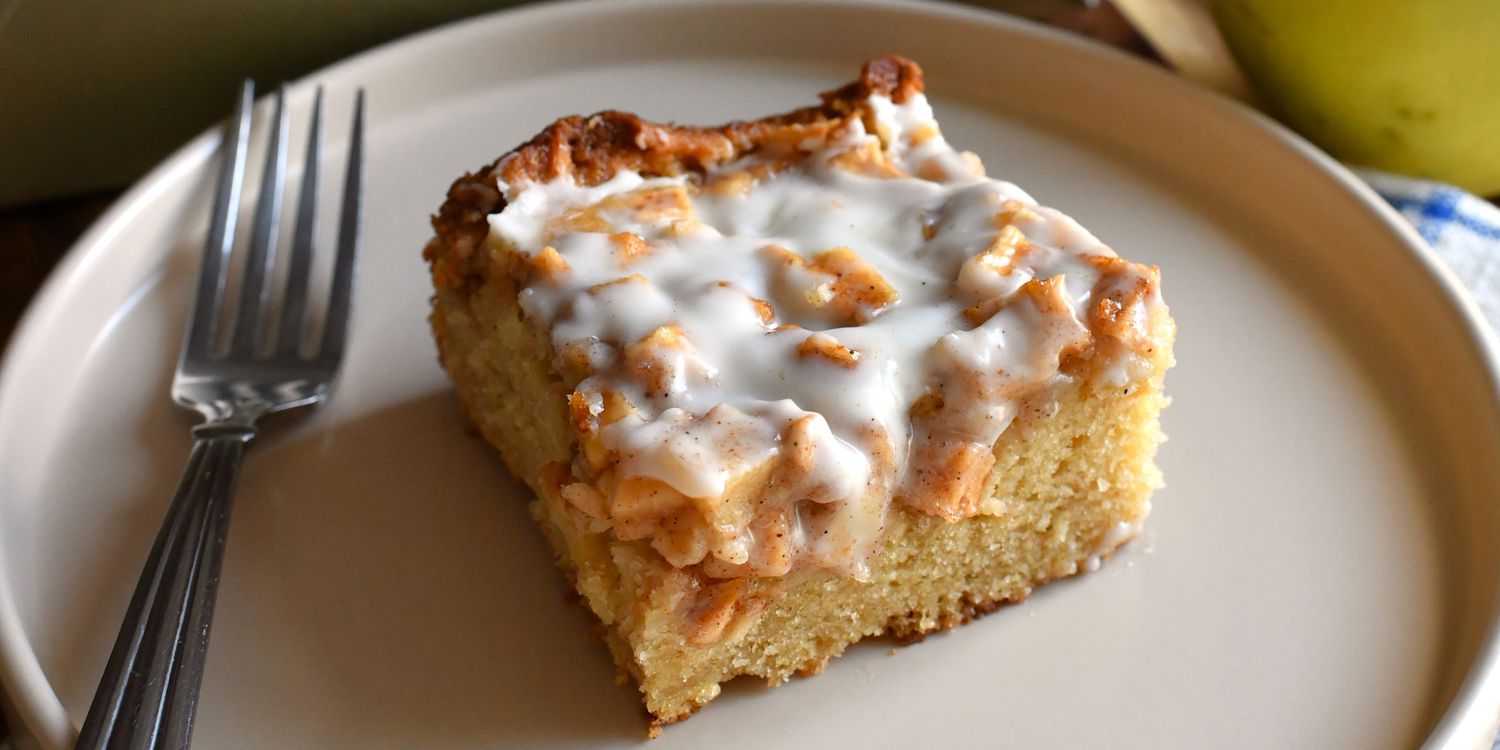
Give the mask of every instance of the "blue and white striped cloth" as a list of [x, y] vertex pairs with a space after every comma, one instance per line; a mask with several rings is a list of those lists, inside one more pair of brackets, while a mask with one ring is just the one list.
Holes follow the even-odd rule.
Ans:
[[1449, 185], [1362, 169], [1358, 174], [1415, 226], [1422, 238], [1433, 247], [1471, 293], [1492, 327], [1500, 331], [1500, 208], [1473, 195]]

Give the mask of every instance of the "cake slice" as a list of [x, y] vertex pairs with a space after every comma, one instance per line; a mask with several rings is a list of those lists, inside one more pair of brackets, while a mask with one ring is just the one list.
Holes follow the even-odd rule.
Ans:
[[822, 96], [822, 105], [714, 128], [655, 124], [615, 111], [558, 120], [527, 143], [452, 185], [425, 250], [435, 288], [431, 321], [442, 359], [470, 419], [538, 498], [531, 509], [622, 669], [638, 683], [655, 729], [693, 713], [738, 674], [775, 683], [817, 671], [854, 641], [886, 633], [907, 640], [966, 622], [1053, 580], [1093, 568], [1139, 531], [1161, 477], [1153, 462], [1175, 328], [1160, 294], [1158, 269], [1122, 260], [1080, 225], [1009, 183], [986, 177], [977, 157], [947, 144], [924, 97], [920, 68], [909, 60], [890, 56], [866, 63], [859, 80]]

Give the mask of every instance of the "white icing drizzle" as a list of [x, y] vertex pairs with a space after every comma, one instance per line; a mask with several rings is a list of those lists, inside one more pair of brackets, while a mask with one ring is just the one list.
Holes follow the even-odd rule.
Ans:
[[[900, 494], [920, 510], [955, 518], [973, 513], [916, 498], [928, 490], [902, 473], [910, 453], [992, 446], [1031, 392], [1069, 379], [1059, 369], [1059, 353], [1090, 338], [1087, 318], [1109, 249], [1065, 214], [1043, 207], [1012, 183], [985, 177], [976, 157], [953, 149], [940, 134], [927, 101], [919, 94], [898, 105], [878, 95], [867, 100], [876, 133], [853, 117], [829, 139], [802, 143], [808, 154], [789, 165], [772, 165], [754, 154], [700, 176], [649, 179], [625, 170], [599, 186], [581, 187], [570, 178], [499, 185], [509, 205], [490, 219], [493, 240], [535, 258], [549, 246], [566, 268], [537, 275], [521, 292], [521, 307], [532, 320], [549, 328], [557, 351], [585, 352], [584, 379], [576, 386], [593, 418], [605, 413], [603, 394], [615, 393], [631, 405], [627, 414], [597, 431], [615, 477], [653, 479], [686, 498], [704, 529], [690, 544], [665, 517], [676, 510], [636, 511], [613, 502], [614, 523], [623, 536], [649, 537], [674, 566], [704, 562], [722, 575], [777, 575], [798, 560], [860, 576], [881, 534], [892, 497]], [[786, 507], [782, 553], [768, 553], [771, 510], [739, 507], [728, 501], [736, 482], [796, 451], [805, 450], [797, 483], [776, 485]], [[1144, 362], [1123, 349], [1102, 365], [1122, 384], [1144, 376]], [[934, 417], [914, 418], [913, 404], [937, 392], [945, 402]], [[713, 189], [714, 180], [762, 170], [746, 189]], [[890, 299], [849, 274], [872, 266]], [[1048, 295], [1020, 291], [1026, 283], [1062, 275]], [[566, 216], [589, 210], [608, 227], [567, 224]], [[1145, 317], [1160, 304], [1154, 284], [1133, 314]], [[993, 307], [977, 325], [970, 307]], [[798, 420], [797, 447], [785, 444]]]

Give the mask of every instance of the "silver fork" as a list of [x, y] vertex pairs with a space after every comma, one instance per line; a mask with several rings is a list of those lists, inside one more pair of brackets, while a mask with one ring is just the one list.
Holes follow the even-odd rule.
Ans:
[[80, 748], [187, 748], [197, 703], [236, 478], [246, 444], [256, 435], [256, 422], [264, 414], [321, 402], [326, 398], [344, 351], [359, 237], [363, 179], [363, 90], [357, 92], [334, 265], [320, 339], [310, 334], [308, 279], [315, 233], [320, 152], [322, 92], [316, 93], [285, 288], [277, 317], [272, 315], [276, 236], [286, 162], [288, 120], [283, 89], [276, 94], [275, 115], [237, 307], [230, 324], [218, 329], [226, 304], [227, 276], [242, 185], [254, 90], [251, 81], [243, 83], [228, 130], [194, 306], [172, 389], [174, 401], [199, 413], [204, 421], [193, 430], [195, 445], [165, 521], [156, 538], [76, 745]]

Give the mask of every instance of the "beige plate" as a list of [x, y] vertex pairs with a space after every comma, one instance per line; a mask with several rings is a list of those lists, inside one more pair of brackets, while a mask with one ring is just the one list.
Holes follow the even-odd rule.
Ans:
[[[652, 745], [653, 750], [687, 747], [1227, 747], [1270, 748], [1487, 747], [1500, 696], [1492, 640], [1500, 596], [1500, 424], [1494, 351], [1455, 285], [1396, 216], [1340, 168], [1276, 126], [1136, 60], [981, 12], [899, 4], [636, 3], [554, 5], [477, 19], [365, 54], [319, 74], [343, 123], [353, 85], [368, 86], [373, 110], [366, 253], [345, 380], [331, 405], [308, 418], [283, 420], [253, 447], [238, 501], [197, 732], [198, 748], [635, 747], [645, 728], [634, 690], [613, 685], [613, 667], [574, 608], [516, 489], [486, 445], [466, 434], [424, 326], [428, 281], [417, 255], [449, 181], [522, 141], [557, 115], [616, 106], [656, 119], [709, 122], [788, 109], [855, 75], [861, 60], [895, 50], [922, 62], [950, 140], [978, 151], [992, 170], [1078, 218], [1126, 256], [1160, 264], [1180, 333], [1161, 461], [1168, 481], [1144, 536], [1096, 574], [1045, 588], [1027, 602], [905, 650], [878, 642], [855, 647], [820, 676], [769, 690], [745, 682]], [[35, 305], [6, 360], [0, 403], [0, 636], [6, 687], [45, 748], [61, 747], [87, 704], [133, 582], [186, 454], [188, 420], [165, 397], [202, 234], [213, 134], [192, 142], [137, 186], [82, 240]], [[296, 108], [308, 106], [312, 80], [293, 87]]]

